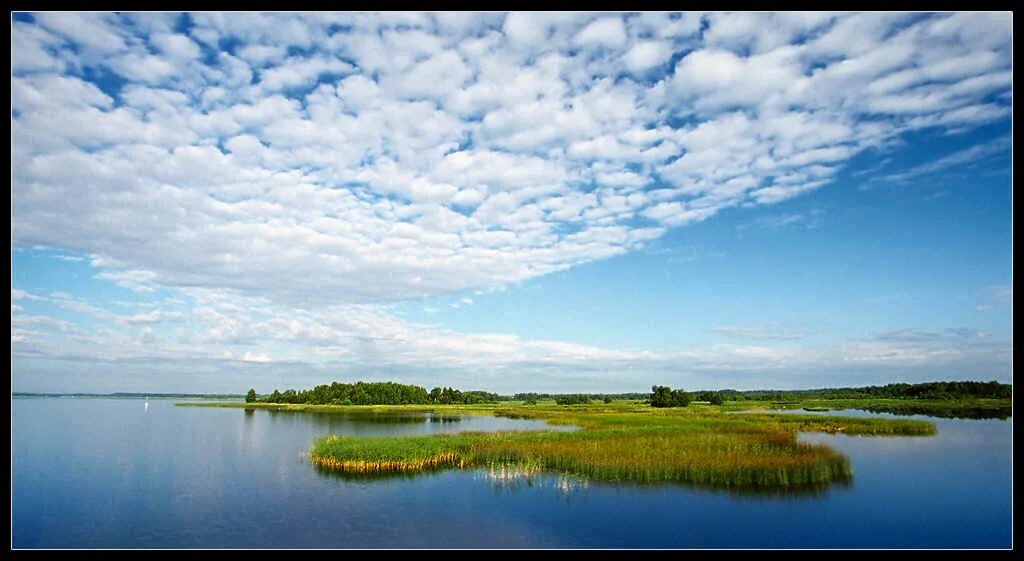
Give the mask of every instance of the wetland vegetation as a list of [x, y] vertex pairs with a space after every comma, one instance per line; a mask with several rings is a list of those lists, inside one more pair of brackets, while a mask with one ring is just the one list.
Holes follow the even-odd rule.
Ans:
[[[390, 476], [453, 468], [514, 468], [524, 472], [545, 471], [601, 481], [649, 483], [677, 483], [734, 490], [818, 489], [853, 479], [849, 459], [825, 445], [798, 441], [799, 432], [820, 432], [864, 436], [927, 436], [935, 434], [935, 425], [925, 420], [857, 417], [799, 413], [777, 414], [772, 411], [800, 409], [813, 413], [842, 409], [949, 417], [1008, 418], [1012, 405], [1008, 395], [1008, 386], [994, 383], [940, 383], [781, 393], [688, 392], [655, 385], [644, 401], [585, 394], [562, 395], [524, 394], [521, 402], [491, 394], [437, 388], [432, 393], [416, 386], [387, 383], [333, 384], [303, 392], [276, 392], [268, 397], [230, 404], [195, 403], [186, 405], [370, 415], [384, 418], [428, 413], [442, 415], [476, 414], [542, 420], [552, 425], [571, 425], [579, 430], [568, 431], [470, 432], [424, 436], [382, 437], [325, 436], [314, 441], [309, 451], [310, 460], [317, 468], [348, 477]], [[391, 400], [395, 405], [348, 405], [356, 400]], [[286, 396], [295, 402], [272, 402]], [[772, 397], [768, 400], [743, 399], [751, 397]]]
[[798, 442], [796, 433], [815, 431], [846, 434], [919, 436], [935, 434], [934, 424], [919, 420], [852, 418], [815, 415], [781, 415], [761, 414], [725, 415], [715, 406], [702, 406], [685, 409], [657, 410], [644, 405], [620, 403], [585, 406], [567, 411], [557, 405], [493, 408], [494, 415], [548, 420], [552, 424], [569, 424], [583, 429], [570, 432], [545, 431], [453, 434], [418, 437], [374, 438], [328, 436], [315, 440], [310, 452], [311, 461], [320, 468], [358, 475], [395, 472], [406, 473], [445, 468], [490, 468], [507, 466], [556, 472], [594, 480], [649, 483], [668, 482], [732, 489], [814, 488], [851, 480], [852, 470], [847, 459], [827, 446]]

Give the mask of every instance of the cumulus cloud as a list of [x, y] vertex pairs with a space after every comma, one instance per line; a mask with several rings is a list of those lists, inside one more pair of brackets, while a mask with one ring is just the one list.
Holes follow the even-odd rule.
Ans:
[[633, 45], [624, 56], [624, 61], [626, 68], [635, 73], [641, 73], [661, 65], [667, 61], [672, 55], [672, 47], [670, 43], [662, 41], [640, 41]]
[[[377, 302], [499, 286], [626, 251], [664, 229], [703, 220], [730, 206], [776, 203], [826, 185], [846, 159], [914, 127], [963, 125], [963, 119], [996, 118], [1010, 107], [992, 95], [1009, 90], [1009, 33], [999, 14], [971, 17], [946, 13], [910, 20], [898, 14], [822, 14], [807, 18], [774, 14], [711, 14], [701, 36], [699, 15], [525, 14], [446, 20], [356, 14], [319, 18], [311, 14], [196, 15], [193, 27], [173, 33], [158, 18], [144, 25], [113, 14], [50, 13], [14, 26], [14, 57], [41, 61], [43, 52], [61, 64], [34, 63], [12, 75], [15, 244], [43, 243], [108, 257], [130, 272], [114, 272], [164, 286], [223, 286], [280, 299]], [[647, 82], [605, 79], [622, 70], [636, 74], [659, 68], [675, 53], [683, 54], [674, 68]], [[127, 82], [118, 90], [94, 81], [97, 72], [109, 72]], [[231, 52], [204, 55], [200, 45], [217, 50], [221, 39], [236, 43]], [[637, 191], [660, 180], [665, 187], [657, 200]], [[625, 229], [621, 237], [591, 237], [610, 224]], [[595, 181], [606, 189], [587, 202], [581, 198]], [[562, 225], [569, 220], [584, 226], [573, 238]], [[385, 270], [393, 282], [369, 284]], [[843, 47], [840, 36], [858, 37], [856, 45]]]
[[[362, 306], [500, 287], [638, 249], [671, 229], [711, 218], [724, 209], [775, 204], [829, 184], [846, 162], [866, 149], [883, 149], [909, 130], [961, 130], [1007, 117], [1012, 104], [1009, 13], [949, 14], [583, 14], [258, 13], [136, 14], [51, 12], [16, 18], [12, 26], [12, 243], [16, 246], [46, 245], [91, 256], [99, 278], [149, 295], [157, 289], [220, 291], [294, 310]], [[223, 340], [238, 336], [237, 326], [224, 322], [211, 330]], [[324, 346], [351, 352], [358, 337]], [[71, 298], [53, 300], [99, 315]], [[989, 148], [976, 147], [957, 157], [978, 157]], [[495, 350], [509, 341], [476, 340]]]
[[627, 37], [622, 18], [614, 16], [597, 19], [587, 25], [573, 38], [576, 44], [584, 46], [601, 46], [609, 48], [621, 48], [627, 43]]

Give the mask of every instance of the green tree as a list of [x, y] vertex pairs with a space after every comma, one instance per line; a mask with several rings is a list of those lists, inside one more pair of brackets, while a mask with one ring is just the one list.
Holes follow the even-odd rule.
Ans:
[[650, 400], [651, 407], [670, 407], [671, 403], [672, 393], [670, 388], [666, 386], [652, 386], [652, 394]]
[[666, 386], [655, 386], [652, 386], [652, 393], [650, 401], [652, 407], [684, 407], [688, 405], [691, 400], [690, 395], [682, 389], [674, 390]]
[[691, 400], [690, 395], [686, 392], [680, 389], [678, 390], [673, 390], [671, 393], [671, 402], [670, 407], [686, 407]]
[[257, 400], [257, 396], [255, 390], [252, 388], [250, 388], [247, 394], [245, 399], [246, 403], [251, 403], [256, 401]]

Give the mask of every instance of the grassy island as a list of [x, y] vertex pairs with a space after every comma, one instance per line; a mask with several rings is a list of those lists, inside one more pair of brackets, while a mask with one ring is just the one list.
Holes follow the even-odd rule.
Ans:
[[852, 471], [847, 458], [827, 446], [798, 442], [798, 431], [815, 431], [861, 435], [929, 435], [935, 432], [934, 425], [926, 421], [836, 417], [815, 415], [723, 414], [718, 408], [708, 406], [674, 410], [653, 410], [645, 405], [627, 404], [577, 406], [568, 412], [563, 406], [493, 407], [493, 415], [541, 419], [556, 424], [571, 424], [583, 429], [569, 432], [544, 431], [447, 434], [411, 437], [355, 437], [329, 436], [315, 440], [310, 451], [311, 462], [322, 469], [357, 476], [411, 473], [444, 468], [490, 468], [510, 465], [528, 471], [552, 471], [596, 480], [651, 483], [670, 482], [730, 489], [781, 489], [816, 488], [852, 479]]

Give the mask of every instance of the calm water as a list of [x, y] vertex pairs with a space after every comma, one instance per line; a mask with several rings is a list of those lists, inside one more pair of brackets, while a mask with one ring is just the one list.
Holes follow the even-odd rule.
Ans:
[[803, 440], [828, 443], [849, 456], [854, 470], [854, 484], [810, 496], [745, 496], [680, 487], [595, 484], [548, 476], [502, 481], [483, 471], [449, 471], [416, 477], [352, 482], [318, 472], [310, 466], [305, 453], [314, 437], [329, 434], [420, 434], [469, 430], [537, 429], [539, 422], [485, 417], [433, 418], [406, 416], [386, 422], [372, 418], [228, 409], [175, 407], [171, 400], [143, 400], [22, 398], [12, 400], [12, 545], [16, 548], [186, 548], [190, 547], [317, 548], [375, 547], [754, 548], [872, 547], [1011, 548], [1012, 428], [1010, 421], [933, 419], [940, 433], [934, 437], [896, 438], [802, 435]]

